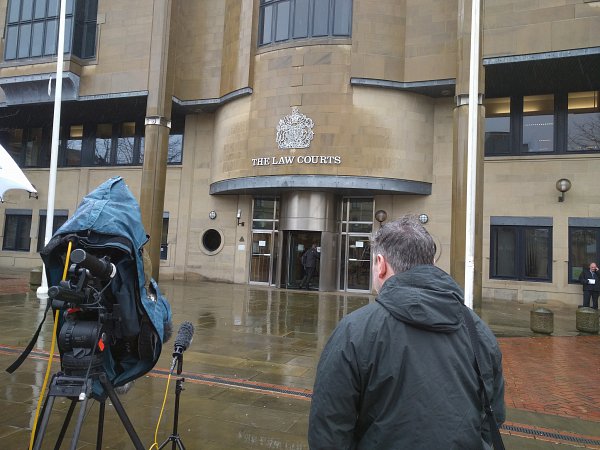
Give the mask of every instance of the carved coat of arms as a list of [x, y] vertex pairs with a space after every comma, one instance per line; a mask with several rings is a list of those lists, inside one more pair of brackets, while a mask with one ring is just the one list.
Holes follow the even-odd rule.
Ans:
[[276, 140], [280, 149], [289, 149], [308, 148], [314, 136], [313, 128], [314, 124], [312, 120], [303, 114], [299, 113], [298, 107], [293, 107], [291, 114], [286, 116], [280, 120], [277, 129], [277, 133]]

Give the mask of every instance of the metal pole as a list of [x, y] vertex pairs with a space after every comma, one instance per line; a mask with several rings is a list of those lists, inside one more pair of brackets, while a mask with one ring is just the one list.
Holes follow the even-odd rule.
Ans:
[[477, 167], [477, 147], [478, 123], [479, 81], [480, 62], [479, 57], [480, 35], [480, 0], [472, 0], [471, 34], [470, 45], [470, 70], [469, 93], [468, 121], [467, 156], [467, 180], [466, 211], [465, 286], [464, 295], [465, 305], [472, 309], [473, 305], [474, 275], [475, 231], [475, 210]]
[[[58, 149], [60, 129], [61, 109], [62, 86], [64, 55], [64, 51], [66, 0], [60, 0], [60, 10], [56, 73], [53, 124], [52, 132], [51, 153], [48, 193], [47, 213], [44, 244], [48, 243], [52, 236], [54, 217], [54, 210], [56, 183]], [[45, 266], [43, 266], [41, 285], [37, 290], [37, 296], [41, 298], [47, 298], [48, 289], [45, 270]]]

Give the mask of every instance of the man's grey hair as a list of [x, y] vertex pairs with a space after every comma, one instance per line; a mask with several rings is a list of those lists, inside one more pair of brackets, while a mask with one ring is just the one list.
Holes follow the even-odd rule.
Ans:
[[371, 246], [375, 258], [378, 253], [384, 256], [395, 273], [399, 273], [404, 272], [418, 265], [433, 265], [436, 249], [433, 239], [415, 215], [406, 215], [396, 220], [383, 225], [377, 232], [372, 240]]

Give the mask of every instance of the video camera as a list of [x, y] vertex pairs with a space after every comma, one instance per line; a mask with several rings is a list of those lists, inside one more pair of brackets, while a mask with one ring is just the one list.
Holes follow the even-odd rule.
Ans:
[[[65, 374], [77, 376], [92, 375], [103, 371], [103, 352], [112, 349], [113, 356], [119, 356], [132, 351], [132, 339], [124, 339], [121, 325], [122, 319], [119, 305], [115, 300], [111, 290], [107, 288], [117, 273], [116, 266], [110, 262], [110, 258], [106, 256], [99, 258], [80, 248], [71, 251], [70, 258], [71, 265], [68, 270], [68, 278], [49, 288], [48, 294], [52, 302], [52, 308], [63, 311], [63, 321], [58, 337], [58, 344], [62, 359], [62, 368]], [[72, 242], [78, 242], [77, 237], [72, 235], [63, 239]]]

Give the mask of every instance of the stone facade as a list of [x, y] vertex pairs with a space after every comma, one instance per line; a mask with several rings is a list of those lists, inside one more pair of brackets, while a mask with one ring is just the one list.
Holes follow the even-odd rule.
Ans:
[[[459, 1], [432, 0], [352, 0], [352, 36], [315, 38], [258, 46], [260, 1], [256, 0], [172, 1], [168, 47], [169, 85], [163, 88], [185, 117], [183, 163], [167, 168], [164, 210], [169, 213], [168, 259], [161, 261], [161, 277], [194, 278], [241, 283], [249, 282], [253, 191], [210, 196], [211, 185], [222, 182], [270, 177], [309, 176], [359, 177], [409, 181], [432, 187], [428, 196], [412, 192], [367, 192], [374, 200], [374, 210], [384, 209], [390, 219], [406, 213], [428, 214], [428, 228], [438, 243], [438, 265], [450, 271], [455, 120], [454, 80], [468, 51], [459, 47], [459, 24], [471, 18], [459, 14]], [[484, 295], [503, 300], [530, 301], [555, 299], [577, 304], [581, 287], [567, 282], [568, 217], [600, 217], [600, 197], [586, 188], [597, 184], [598, 153], [588, 155], [487, 157], [484, 163], [483, 264], [480, 270]], [[149, 39], [159, 22], [153, 15], [152, 1], [98, 1], [96, 58], [87, 61], [67, 57], [64, 70], [80, 77], [78, 96], [82, 108], [93, 108], [91, 101], [102, 97], [159, 95], [152, 58], [160, 48]], [[483, 2], [483, 59], [600, 47], [600, 3], [581, 0], [487, 0]], [[552, 283], [490, 280], [490, 216], [525, 216], [553, 217]], [[142, 173], [141, 167], [59, 168], [55, 207], [73, 212], [82, 197], [108, 177], [119, 173], [139, 197]], [[47, 204], [48, 169], [28, 168], [26, 174], [39, 191], [39, 200], [25, 199], [22, 191], [9, 192], [0, 211], [10, 208], [32, 209], [31, 252], [4, 251], [0, 256], [0, 266], [33, 267], [40, 264], [36, 250], [39, 213]], [[276, 146], [276, 124], [294, 108], [314, 121], [314, 137], [308, 149], [281, 150]], [[55, 70], [53, 59], [3, 61], [4, 39], [0, 44], [0, 79], [50, 74]], [[565, 202], [557, 203], [554, 182], [564, 176], [574, 182]], [[217, 230], [222, 242], [217, 252], [207, 252], [202, 242], [207, 230]], [[335, 157], [319, 164], [299, 162], [298, 156]], [[425, 92], [418, 89], [433, 89], [449, 80], [450, 89]], [[293, 157], [293, 163], [273, 164], [281, 157]], [[0, 0], [0, 11], [6, 11], [8, 0]], [[6, 29], [4, 13], [0, 15], [0, 27]], [[361, 192], [340, 193], [336, 195], [361, 196]], [[271, 195], [281, 192], [273, 185]], [[7, 100], [0, 90], [0, 102]]]

